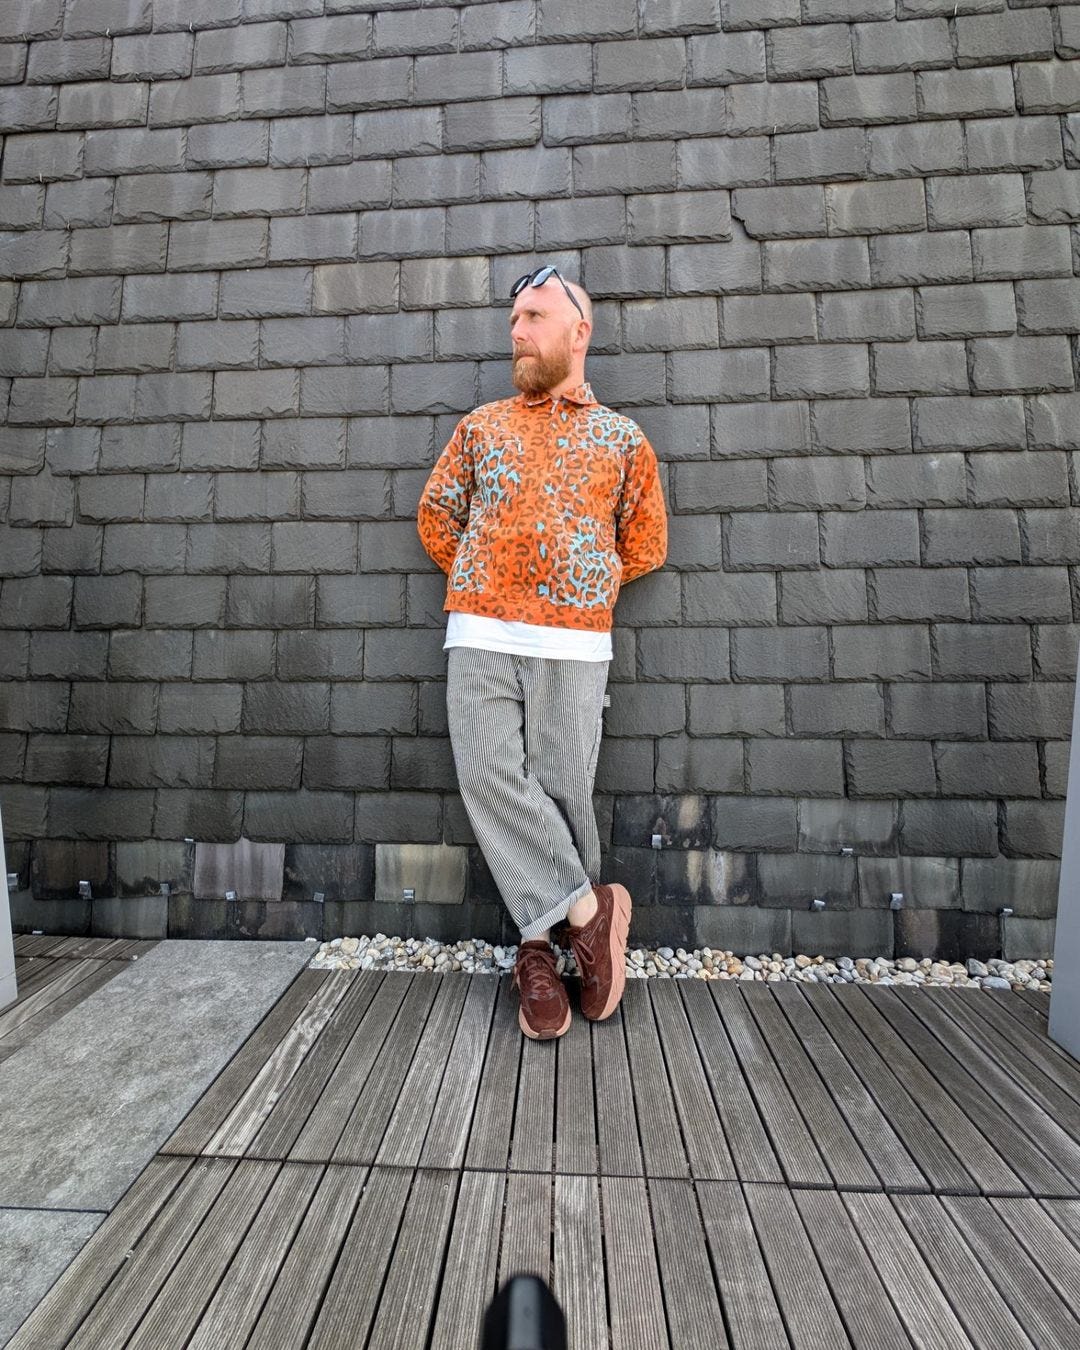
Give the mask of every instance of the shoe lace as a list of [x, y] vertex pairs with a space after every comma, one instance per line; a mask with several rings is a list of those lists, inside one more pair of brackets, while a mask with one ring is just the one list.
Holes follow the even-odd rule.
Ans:
[[519, 985], [523, 982], [528, 984], [530, 992], [534, 995], [547, 996], [554, 992], [559, 982], [559, 978], [554, 959], [550, 951], [538, 947], [520, 946], [514, 972], [514, 979]]
[[595, 954], [588, 938], [575, 935], [571, 942], [579, 972], [582, 978], [585, 979], [585, 969], [595, 963]]

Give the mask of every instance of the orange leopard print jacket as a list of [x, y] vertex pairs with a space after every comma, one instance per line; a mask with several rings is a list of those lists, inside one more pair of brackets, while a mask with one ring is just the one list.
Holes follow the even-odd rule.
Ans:
[[425, 487], [418, 510], [418, 532], [428, 554], [449, 577], [444, 609], [550, 626], [606, 632], [612, 625], [612, 610], [621, 584], [661, 566], [667, 553], [667, 515], [653, 449], [635, 422], [597, 403], [587, 382], [552, 402], [548, 395], [520, 396], [485, 405], [463, 418], [437, 461]]

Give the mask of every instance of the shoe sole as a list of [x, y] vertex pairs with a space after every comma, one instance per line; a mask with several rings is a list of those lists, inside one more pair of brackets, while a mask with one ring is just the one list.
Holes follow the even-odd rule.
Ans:
[[519, 1026], [525, 1036], [533, 1040], [542, 1040], [555, 1039], [565, 1034], [569, 1029], [571, 1022], [571, 1011], [568, 1007], [564, 1021], [555, 1031], [547, 1033], [538, 1033], [530, 1027], [525, 1018], [523, 1010], [519, 1009]]
[[612, 896], [612, 908], [610, 942], [610, 955], [612, 970], [612, 983], [608, 998], [599, 1014], [589, 1020], [601, 1021], [611, 1016], [620, 1003], [625, 987], [625, 954], [632, 907], [630, 894], [624, 886], [612, 883], [609, 888]]

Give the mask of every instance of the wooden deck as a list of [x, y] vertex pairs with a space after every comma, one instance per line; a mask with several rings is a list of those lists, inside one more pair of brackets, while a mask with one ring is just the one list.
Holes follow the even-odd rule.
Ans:
[[156, 945], [155, 941], [37, 935], [19, 935], [14, 938], [15, 961], [18, 995], [16, 1001], [0, 1011], [0, 1062], [5, 1059], [122, 970], [129, 963]]
[[599, 1026], [575, 1016], [571, 1032], [556, 1044], [525, 1041], [516, 1024], [516, 997], [507, 978], [302, 971], [10, 1343], [10, 1350], [62, 1347], [245, 1350], [473, 1350], [483, 1308], [510, 1274], [531, 1270], [548, 1280], [565, 1311], [574, 1350], [680, 1350], [684, 1347], [1021, 1347], [1054, 1350], [1080, 1345], [1080, 1066], [1046, 1038], [1046, 996], [975, 991], [666, 981], [631, 982], [617, 1016]]

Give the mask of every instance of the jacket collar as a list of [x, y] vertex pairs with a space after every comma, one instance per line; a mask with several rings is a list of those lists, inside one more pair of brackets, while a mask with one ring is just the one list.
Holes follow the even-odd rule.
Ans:
[[[579, 385], [567, 390], [560, 396], [560, 400], [577, 404], [583, 406], [588, 406], [597, 402], [588, 380]], [[552, 401], [549, 393], [544, 392], [531, 395], [519, 394], [519, 399], [525, 406], [532, 407]]]

